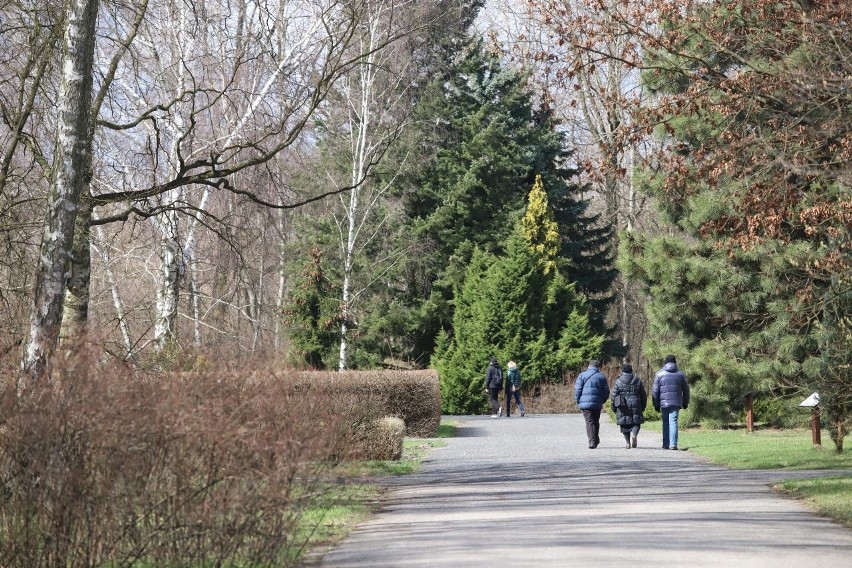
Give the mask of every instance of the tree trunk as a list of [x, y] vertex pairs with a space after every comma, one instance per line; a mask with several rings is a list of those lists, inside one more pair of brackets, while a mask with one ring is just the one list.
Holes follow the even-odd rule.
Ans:
[[[91, 173], [85, 166], [91, 163], [92, 142], [89, 132], [90, 111], [92, 103], [92, 75], [98, 0], [69, 0], [64, 36], [56, 144], [51, 188], [44, 225], [44, 232], [35, 279], [35, 284], [31, 309], [29, 341], [22, 363], [23, 372], [22, 379], [28, 379], [30, 386], [45, 372], [48, 362], [58, 343], [64, 304], [65, 290], [81, 190]], [[29, 385], [19, 384], [19, 391]]]
[[[72, 338], [81, 334], [85, 333], [88, 321], [88, 313], [91, 275], [90, 224], [92, 217], [92, 202], [88, 190], [84, 190], [79, 202], [78, 214], [76, 218], [70, 268], [70, 274], [67, 285], [61, 331], [61, 338]], [[91, 167], [91, 160], [86, 165], [85, 169], [89, 171]], [[87, 179], [86, 185], [88, 189], [89, 184]]]
[[173, 211], [168, 211], [161, 216], [160, 223], [161, 238], [160, 249], [160, 272], [157, 293], [154, 335], [156, 350], [161, 351], [168, 345], [176, 340], [176, 324], [178, 312], [179, 284], [183, 273], [183, 251], [178, 240], [178, 225], [177, 214]]

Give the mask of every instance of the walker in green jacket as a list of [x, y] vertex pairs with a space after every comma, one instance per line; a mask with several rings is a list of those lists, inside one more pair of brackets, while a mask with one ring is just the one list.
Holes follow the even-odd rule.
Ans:
[[513, 397], [520, 412], [522, 418], [525, 414], [525, 408], [521, 398], [521, 374], [514, 361], [509, 361], [507, 364], [508, 369], [506, 385], [505, 389], [507, 417], [510, 416], [511, 402]]

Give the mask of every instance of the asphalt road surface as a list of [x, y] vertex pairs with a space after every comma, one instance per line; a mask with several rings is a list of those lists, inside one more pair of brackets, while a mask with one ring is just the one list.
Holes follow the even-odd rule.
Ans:
[[431, 567], [602, 566], [611, 567], [672, 566], [707, 567], [852, 567], [852, 530], [810, 512], [801, 502], [775, 493], [770, 484], [783, 479], [821, 475], [852, 475], [851, 471], [817, 472], [735, 471], [708, 464], [686, 451], [662, 450], [660, 432], [640, 431], [638, 449], [625, 449], [622, 434], [603, 415], [600, 447], [588, 449], [582, 415], [528, 415], [524, 418], [454, 417], [461, 425], [446, 447], [432, 450], [421, 473], [394, 478], [389, 496], [379, 513], [324, 556], [320, 565], [327, 568], [372, 567]]

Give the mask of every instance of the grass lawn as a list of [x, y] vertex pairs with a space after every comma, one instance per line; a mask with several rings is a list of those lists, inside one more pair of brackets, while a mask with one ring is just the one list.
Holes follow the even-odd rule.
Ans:
[[[719, 430], [685, 429], [680, 434], [679, 445], [715, 463], [737, 469], [778, 469], [799, 470], [822, 469], [830, 470], [852, 469], [852, 437], [847, 437], [844, 444], [845, 452], [837, 454], [826, 432], [822, 432], [823, 448], [815, 448], [811, 442], [811, 431], [807, 429], [781, 430], [759, 430], [749, 433], [744, 430]], [[852, 527], [852, 476], [842, 477], [831, 477], [783, 482], [774, 486], [803, 500], [819, 513]]]
[[686, 429], [679, 432], [679, 446], [704, 457], [715, 463], [738, 469], [852, 469], [852, 440], [848, 436], [844, 445], [846, 449], [842, 454], [837, 454], [826, 432], [821, 436], [824, 442], [822, 449], [812, 447], [810, 430], [801, 429], [785, 430], [759, 430], [749, 433], [744, 430], [718, 430]]

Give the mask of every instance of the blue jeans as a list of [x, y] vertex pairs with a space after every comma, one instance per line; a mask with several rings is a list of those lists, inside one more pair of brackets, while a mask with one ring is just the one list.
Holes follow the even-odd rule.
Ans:
[[678, 439], [678, 420], [680, 407], [661, 407], [662, 421], [662, 444], [663, 448], [677, 447]]

